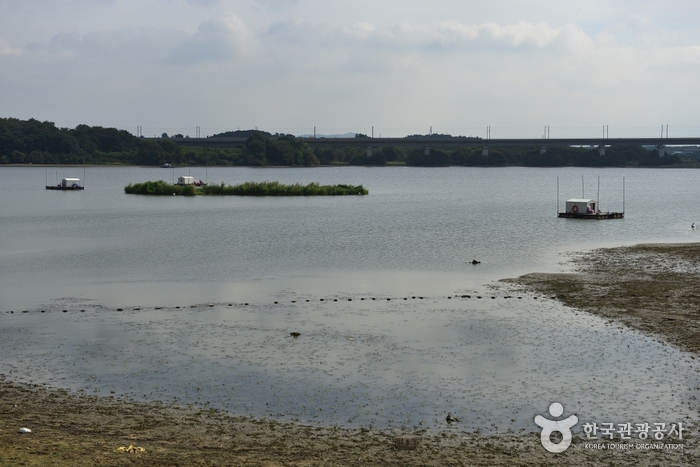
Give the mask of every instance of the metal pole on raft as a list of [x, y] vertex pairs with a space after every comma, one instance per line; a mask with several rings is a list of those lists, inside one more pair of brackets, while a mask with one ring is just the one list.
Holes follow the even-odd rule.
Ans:
[[582, 174], [582, 195], [581, 197], [582, 199], [585, 198], [584, 193], [584, 177]]
[[600, 208], [600, 176], [598, 176], [598, 186], [597, 195], [597, 199], [598, 211]]
[[557, 176], [557, 214], [558, 216], [559, 198], [559, 176]]
[[623, 175], [623, 207], [622, 211], [624, 215], [625, 209], [625, 178]]

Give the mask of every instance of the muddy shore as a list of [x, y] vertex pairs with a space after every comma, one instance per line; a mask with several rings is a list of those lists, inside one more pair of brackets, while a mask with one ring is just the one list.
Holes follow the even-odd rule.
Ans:
[[[33, 465], [69, 466], [176, 465], [304, 466], [361, 465], [403, 466], [532, 465], [699, 465], [700, 455], [696, 440], [691, 433], [681, 442], [682, 448], [667, 450], [587, 449], [585, 440], [575, 436], [573, 446], [561, 454], [550, 454], [542, 448], [538, 434], [491, 436], [460, 432], [457, 426], [446, 426], [444, 431], [377, 431], [367, 428], [356, 429], [312, 427], [263, 419], [235, 417], [221, 411], [153, 403], [140, 403], [72, 393], [61, 390], [15, 384], [5, 380], [0, 368], [0, 466]], [[681, 245], [647, 245], [599, 250], [571, 255], [572, 272], [563, 274], [531, 274], [506, 281], [503, 285], [554, 296], [566, 305], [621, 323], [697, 355], [700, 350], [700, 329], [698, 325], [700, 243]], [[396, 450], [395, 438], [402, 435], [414, 436], [417, 442], [416, 450]], [[144, 450], [139, 452], [119, 451], [130, 446]], [[32, 433], [20, 434], [21, 427], [31, 428]]]
[[597, 249], [589, 252], [571, 254], [572, 273], [546, 274], [535, 273], [504, 281], [536, 292], [554, 296], [565, 305], [620, 323], [697, 355], [700, 351], [700, 261], [700, 243], [685, 244], [645, 244], [627, 247]]
[[[612, 465], [697, 465], [700, 458], [694, 439], [686, 439], [682, 449], [655, 451], [592, 450], [584, 448], [584, 440], [576, 438], [572, 447], [562, 454], [550, 454], [542, 448], [537, 434], [491, 437], [455, 432], [377, 432], [367, 429], [320, 428], [230, 416], [214, 410], [202, 410], [190, 407], [178, 408], [155, 403], [145, 404], [126, 402], [115, 399], [76, 395], [60, 390], [40, 389], [0, 383], [0, 466], [341, 466], [479, 466], [502, 465], [515, 466], [538, 465], [545, 466]], [[395, 450], [395, 436], [414, 435], [418, 443], [415, 450]], [[19, 434], [20, 427], [31, 427], [32, 433]], [[140, 452], [120, 451], [131, 446]]]

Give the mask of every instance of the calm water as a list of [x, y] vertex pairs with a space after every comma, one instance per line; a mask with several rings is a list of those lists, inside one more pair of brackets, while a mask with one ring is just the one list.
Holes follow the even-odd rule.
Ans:
[[[150, 198], [123, 194], [125, 184], [160, 178], [172, 180], [173, 170], [134, 168], [89, 168], [86, 192], [44, 191], [45, 177], [82, 176], [83, 169], [0, 168], [6, 186], [0, 204], [0, 309], [39, 307], [57, 297], [93, 299], [105, 306], [188, 305], [210, 301], [253, 300], [284, 289], [313, 293], [364, 292], [446, 294], [466, 285], [556, 267], [556, 252], [602, 245], [628, 244], [643, 241], [696, 241], [689, 224], [700, 219], [695, 207], [700, 184], [699, 171], [679, 170], [482, 169], [359, 168], [355, 167], [304, 169], [209, 169], [206, 177], [211, 182], [237, 183], [248, 180], [363, 184], [371, 193], [365, 197], [283, 198]], [[581, 196], [581, 174], [587, 177], [587, 196], [596, 197], [597, 175], [601, 175], [601, 205], [604, 210], [622, 210], [622, 176], [626, 176], [626, 219], [609, 222], [581, 222], [556, 218], [556, 176], [560, 176], [562, 207], [564, 198]], [[205, 178], [205, 169], [192, 169], [192, 176]], [[466, 263], [474, 259], [483, 261], [477, 268]], [[188, 173], [188, 169], [177, 169], [174, 174]]]
[[[700, 172], [689, 170], [476, 169], [344, 168], [300, 169], [192, 168], [192, 177], [233, 184], [249, 180], [363, 184], [371, 193], [364, 197], [300, 198], [150, 198], [123, 194], [125, 184], [188, 174], [188, 169], [88, 168], [85, 193], [44, 191], [45, 178], [82, 177], [82, 168], [0, 168], [6, 186], [0, 207], [0, 363], [6, 378], [123, 397], [207, 404], [237, 413], [353, 425], [442, 427], [448, 410], [465, 418], [459, 429], [494, 431], [536, 429], [531, 419], [556, 399], [582, 420], [604, 422], [670, 422], [694, 419], [697, 408], [690, 404], [700, 384], [697, 364], [686, 355], [652, 340], [545, 300], [506, 298], [507, 292], [488, 292], [488, 282], [529, 272], [560, 270], [561, 252], [642, 242], [697, 241], [700, 236], [689, 224], [700, 221], [695, 206], [700, 185]], [[585, 196], [595, 198], [600, 175], [602, 210], [622, 210], [622, 176], [626, 177], [626, 220], [586, 222], [556, 218], [556, 177], [560, 177], [560, 200], [581, 196], [581, 175], [585, 177]], [[290, 330], [303, 333], [299, 340], [289, 337]], [[472, 294], [471, 299], [451, 298], [455, 294]]]

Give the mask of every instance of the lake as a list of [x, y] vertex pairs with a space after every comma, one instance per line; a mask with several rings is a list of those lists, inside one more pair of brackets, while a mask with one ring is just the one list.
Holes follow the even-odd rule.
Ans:
[[[600, 422], [693, 420], [698, 410], [689, 405], [698, 392], [698, 367], [688, 355], [639, 334], [566, 308], [553, 301], [489, 290], [493, 281], [530, 272], [558, 271], [571, 251], [644, 242], [690, 242], [700, 238], [689, 226], [700, 221], [695, 211], [700, 171], [659, 169], [326, 167], [322, 168], [184, 168], [88, 167], [85, 192], [49, 191], [43, 186], [65, 177], [83, 177], [83, 168], [1, 167], [5, 185], [0, 206], [0, 363], [6, 378], [134, 399], [203, 404], [237, 413], [325, 424], [444, 427], [447, 411], [463, 417], [459, 429], [490, 431], [537, 430], [531, 418], [557, 400], [584, 418]], [[371, 192], [368, 196], [293, 198], [199, 197], [147, 197], [123, 194], [125, 184], [190, 175], [211, 183], [277, 180], [283, 183], [361, 184]], [[625, 180], [625, 220], [589, 221], [556, 218], [558, 176], [560, 210], [566, 198], [582, 197], [582, 175], [586, 197], [596, 198], [600, 176], [600, 208], [615, 211], [623, 210], [623, 176]]]

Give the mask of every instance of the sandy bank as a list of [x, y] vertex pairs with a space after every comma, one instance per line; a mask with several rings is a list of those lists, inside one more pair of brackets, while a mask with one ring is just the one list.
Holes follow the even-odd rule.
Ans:
[[606, 248], [572, 255], [573, 272], [558, 274], [529, 274], [505, 282], [518, 284], [531, 290], [555, 296], [566, 305], [583, 310], [592, 314], [620, 322], [631, 328], [664, 340], [672, 345], [696, 353], [700, 352], [700, 260], [700, 243], [685, 244], [649, 244], [615, 248]]

